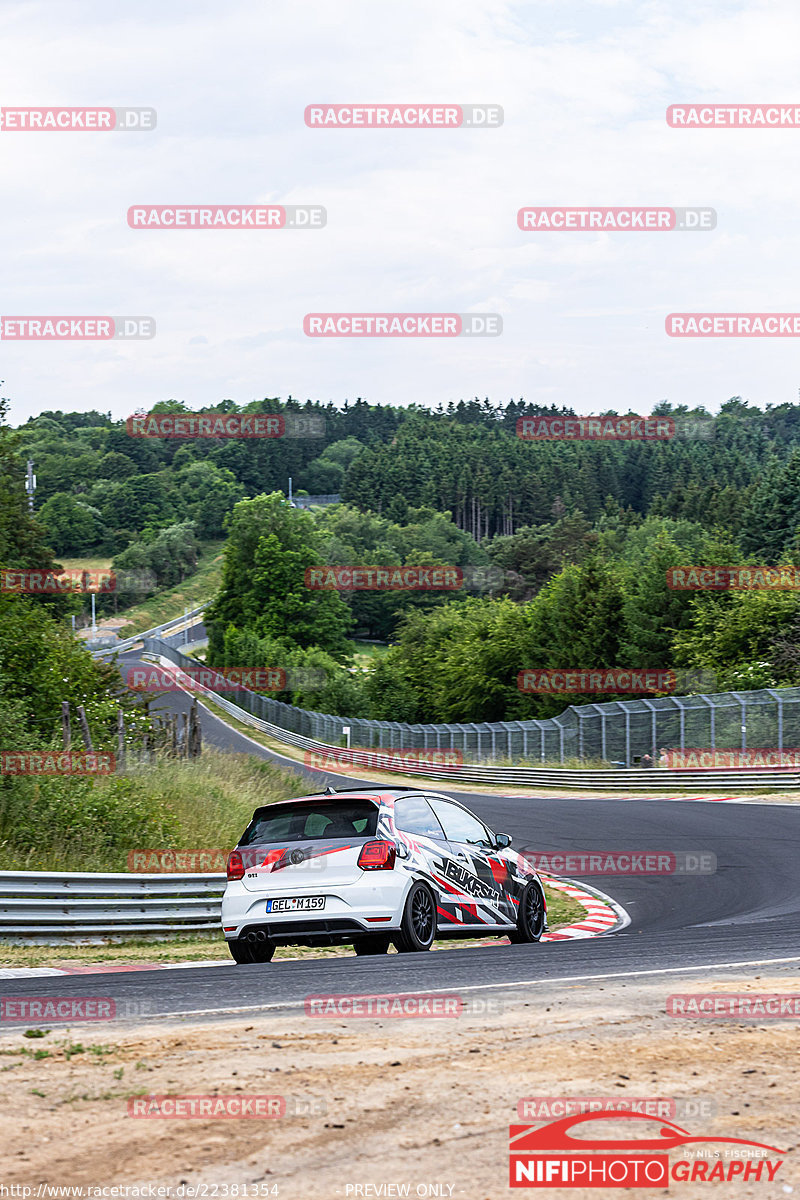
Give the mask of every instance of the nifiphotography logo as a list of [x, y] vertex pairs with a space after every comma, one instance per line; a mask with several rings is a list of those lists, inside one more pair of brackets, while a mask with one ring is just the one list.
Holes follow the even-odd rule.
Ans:
[[[669, 1121], [660, 1120], [638, 1113], [609, 1110], [567, 1116], [543, 1126], [510, 1125], [510, 1186], [547, 1188], [626, 1187], [668, 1188], [671, 1182], [773, 1181], [782, 1165], [784, 1150], [746, 1139], [694, 1135]], [[630, 1136], [609, 1137], [601, 1122], [629, 1122]], [[683, 1151], [671, 1164], [670, 1151]], [[683, 1149], [702, 1145], [711, 1149]], [[584, 1127], [577, 1136], [573, 1131]]]

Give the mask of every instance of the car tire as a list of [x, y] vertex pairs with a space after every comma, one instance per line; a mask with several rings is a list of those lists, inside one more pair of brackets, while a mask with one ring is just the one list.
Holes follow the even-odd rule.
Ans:
[[545, 930], [546, 920], [546, 914], [543, 891], [537, 882], [530, 881], [523, 891], [519, 905], [516, 930], [509, 934], [509, 939], [512, 944], [533, 943], [539, 942]]
[[372, 936], [354, 941], [354, 949], [357, 956], [367, 956], [384, 954], [388, 952], [390, 941], [389, 937], [382, 937]]
[[436, 935], [437, 924], [435, 899], [431, 891], [424, 883], [416, 882], [412, 886], [408, 894], [404, 908], [400, 930], [393, 941], [399, 953], [426, 951], [430, 950]]
[[266, 941], [252, 941], [242, 938], [228, 940], [228, 947], [231, 954], [237, 964], [243, 964], [266, 963], [271, 961], [274, 955], [276, 947], [273, 943]]

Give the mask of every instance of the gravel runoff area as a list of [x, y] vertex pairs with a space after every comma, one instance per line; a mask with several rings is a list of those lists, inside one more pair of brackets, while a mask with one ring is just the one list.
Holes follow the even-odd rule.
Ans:
[[[677, 992], [800, 992], [796, 968], [773, 968], [759, 979], [729, 971], [538, 984], [464, 993], [464, 1012], [449, 1018], [319, 1018], [303, 1012], [269, 1012], [247, 1019], [137, 1026], [106, 1022], [52, 1028], [42, 1037], [27, 1037], [20, 1031], [0, 1034], [0, 1181], [33, 1188], [32, 1197], [50, 1195], [38, 1185], [81, 1187], [75, 1195], [92, 1196], [89, 1187], [163, 1185], [173, 1197], [275, 1195], [287, 1200], [343, 1200], [347, 1197], [421, 1195], [483, 1200], [508, 1197], [508, 1136], [520, 1100], [527, 1097], [633, 1097], [690, 1104], [671, 1118], [695, 1136], [751, 1139], [788, 1151], [772, 1184], [741, 1178], [712, 1190], [706, 1182], [674, 1182], [669, 1194], [684, 1197], [783, 1197], [799, 1190], [795, 1098], [800, 1092], [797, 1019], [677, 1019], [666, 1014], [666, 997]], [[145, 1095], [282, 1097], [288, 1111], [278, 1119], [135, 1118], [127, 1107]], [[606, 1189], [582, 1188], [585, 1200], [609, 1196]], [[633, 1188], [629, 1196], [665, 1195], [663, 1190]], [[724, 1144], [695, 1149], [717, 1151], [726, 1165]]]

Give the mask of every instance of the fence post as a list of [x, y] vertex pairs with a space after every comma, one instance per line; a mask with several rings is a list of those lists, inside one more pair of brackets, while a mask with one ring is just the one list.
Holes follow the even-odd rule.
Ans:
[[777, 701], [778, 705], [778, 748], [782, 753], [783, 747], [783, 701], [779, 696]]
[[85, 748], [91, 753], [93, 752], [93, 747], [87, 718], [84, 706], [79, 704], [77, 711], [81, 728], [82, 736]]
[[124, 712], [120, 707], [117, 716], [117, 769], [124, 767], [125, 755], [125, 735]]
[[191, 757], [200, 757], [202, 750], [202, 732], [198, 716], [197, 700], [194, 700], [191, 707], [190, 714], [189, 751]]
[[625, 711], [625, 753], [626, 767], [630, 768], [631, 764], [630, 728], [630, 712], [627, 708]]
[[63, 701], [61, 706], [62, 724], [62, 737], [63, 749], [68, 752], [71, 748], [71, 736], [70, 707], [68, 701]]

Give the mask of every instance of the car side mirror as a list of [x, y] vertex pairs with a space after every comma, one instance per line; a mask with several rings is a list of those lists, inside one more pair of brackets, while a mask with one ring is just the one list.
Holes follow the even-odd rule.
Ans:
[[495, 836], [495, 844], [497, 848], [506, 848], [512, 843], [512, 836], [505, 833], [500, 833]]

